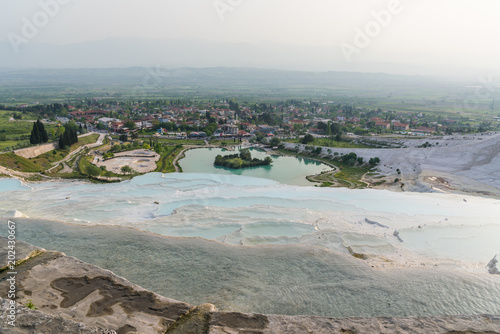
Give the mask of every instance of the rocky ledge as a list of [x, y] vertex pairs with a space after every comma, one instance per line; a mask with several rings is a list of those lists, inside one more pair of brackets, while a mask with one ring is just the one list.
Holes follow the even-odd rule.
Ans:
[[[389, 317], [371, 318], [328, 318], [324, 317], [247, 314], [235, 312], [218, 312], [214, 305], [206, 304], [195, 306], [167, 298], [146, 290], [104, 269], [88, 264], [59, 252], [48, 251], [18, 241], [16, 245], [16, 260], [15, 275], [10, 274], [11, 270], [5, 266], [0, 271], [0, 333], [83, 333], [155, 333], [221, 334], [316, 333], [470, 333], [500, 333], [500, 316], [491, 315], [393, 318]], [[7, 240], [0, 237], [0, 262], [7, 265]], [[14, 277], [16, 302], [12, 303], [9, 294]], [[11, 315], [15, 309], [15, 323]]]

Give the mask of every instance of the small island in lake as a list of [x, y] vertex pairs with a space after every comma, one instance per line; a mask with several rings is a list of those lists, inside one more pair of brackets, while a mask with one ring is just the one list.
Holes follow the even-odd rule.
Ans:
[[250, 167], [263, 166], [270, 165], [273, 161], [270, 156], [263, 159], [252, 158], [251, 154], [249, 149], [241, 149], [240, 154], [226, 155], [227, 156], [217, 155], [214, 162], [214, 166], [224, 167], [234, 169], [238, 169]]

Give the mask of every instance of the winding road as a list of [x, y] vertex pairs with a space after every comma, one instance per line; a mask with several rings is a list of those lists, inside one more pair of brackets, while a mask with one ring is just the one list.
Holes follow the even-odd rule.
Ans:
[[[65, 163], [70, 160], [77, 154], [78, 154], [82, 151], [87, 148], [91, 148], [95, 147], [100, 146], [103, 144], [104, 139], [106, 135], [105, 133], [99, 133], [99, 137], [95, 143], [88, 144], [81, 146], [77, 149], [71, 152], [63, 159], [59, 161], [52, 163], [53, 165], [54, 166], [49, 169], [45, 172], [49, 172], [58, 166], [62, 163]], [[79, 138], [85, 137], [94, 134], [98, 134], [94, 132], [92, 132], [79, 136]]]

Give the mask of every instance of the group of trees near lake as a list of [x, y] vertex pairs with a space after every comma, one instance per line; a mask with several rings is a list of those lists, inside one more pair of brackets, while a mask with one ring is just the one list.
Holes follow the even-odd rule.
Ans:
[[35, 145], [47, 142], [49, 138], [47, 132], [44, 127], [43, 123], [39, 120], [38, 120], [33, 124], [33, 128], [31, 132], [30, 139], [30, 144]]
[[240, 154], [226, 155], [227, 156], [217, 155], [214, 162], [214, 166], [224, 167], [234, 169], [238, 169], [250, 167], [264, 166], [272, 164], [272, 160], [269, 156], [264, 159], [251, 158], [251, 154], [249, 149], [244, 149], [240, 151]]

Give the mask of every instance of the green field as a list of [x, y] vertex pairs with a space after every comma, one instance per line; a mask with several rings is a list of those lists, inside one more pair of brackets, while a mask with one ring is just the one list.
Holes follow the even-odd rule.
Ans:
[[[33, 114], [22, 115], [22, 120], [11, 120], [12, 113], [21, 114], [20, 112], [16, 112], [0, 110], [0, 151], [15, 149], [28, 146], [29, 144], [29, 137], [33, 127], [33, 123], [36, 119]], [[58, 126], [54, 124], [44, 124], [46, 130], [50, 137], [53, 131]]]
[[2, 151], [14, 148], [20, 143], [26, 145], [22, 145], [23, 147], [28, 145], [29, 143], [29, 141], [0, 141], [0, 151]]

